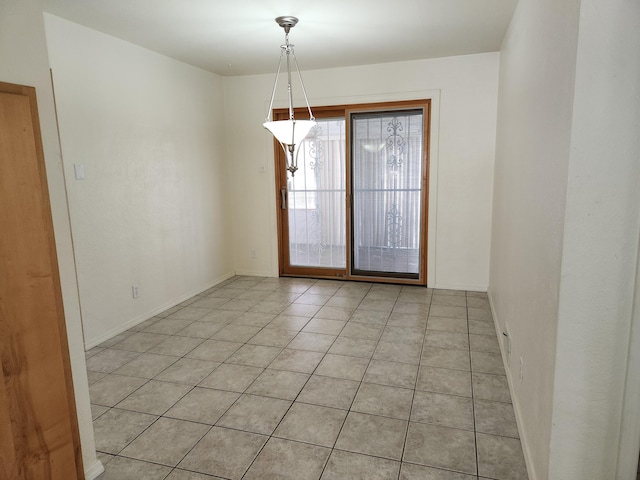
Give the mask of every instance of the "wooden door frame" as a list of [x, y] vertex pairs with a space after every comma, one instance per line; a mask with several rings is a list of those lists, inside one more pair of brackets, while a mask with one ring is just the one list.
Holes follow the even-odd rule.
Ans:
[[[18, 468], [10, 471], [22, 478], [36, 472], [51, 471], [52, 466], [60, 469], [59, 465], [48, 459], [51, 446], [60, 448], [59, 443], [48, 445], [40, 421], [44, 408], [35, 409], [36, 401], [63, 404], [69, 424], [68, 428], [77, 479], [85, 479], [67, 335], [51, 210], [35, 87], [0, 82], [0, 93], [28, 97], [35, 154], [36, 183], [27, 186], [34, 189], [31, 195], [39, 197], [33, 201], [40, 204], [41, 224], [44, 229], [42, 233], [48, 252], [49, 263], [46, 277], [39, 277], [35, 271], [28, 274], [40, 282], [42, 278], [49, 278], [51, 290], [47, 289], [53, 303], [41, 307], [42, 318], [34, 313], [30, 316], [22, 317], [18, 324], [5, 316], [6, 311], [0, 311], [0, 323], [3, 339], [0, 343], [0, 370], [4, 378], [0, 390], [0, 405], [8, 410], [0, 412], [0, 421], [11, 420], [11, 431], [1, 429], [0, 438], [14, 446], [13, 457], [7, 459], [0, 448], [0, 458], [7, 468]], [[61, 368], [63, 375], [64, 386], [54, 398], [39, 398], [35, 389], [52, 378], [42, 379], [43, 373], [37, 366], [45, 360], [38, 357], [41, 341], [59, 342]], [[44, 317], [55, 320], [56, 325], [49, 324], [51, 337], [44, 339], [25, 334], [26, 330], [36, 334], [43, 323], [34, 324], [33, 319], [37, 316], [40, 323]], [[27, 163], [16, 162], [16, 169], [27, 169]], [[36, 284], [20, 287], [34, 289]], [[59, 416], [62, 410], [54, 410]], [[6, 437], [12, 435], [12, 440]]]
[[[307, 267], [296, 267], [293, 272], [284, 267], [289, 264], [288, 239], [288, 229], [284, 228], [288, 210], [282, 208], [282, 200], [280, 190], [286, 184], [287, 174], [283, 149], [274, 138], [275, 186], [275, 198], [278, 239], [278, 270], [280, 276], [290, 276], [338, 279], [366, 282], [403, 284], [408, 285], [427, 286], [429, 202], [429, 187], [431, 132], [431, 119], [432, 99], [424, 99], [323, 106], [313, 107], [315, 118], [345, 118], [346, 164], [346, 250], [346, 265], [344, 270], [338, 269]], [[421, 204], [423, 215], [421, 222], [421, 245], [419, 275], [418, 279], [365, 275], [351, 275], [352, 267], [352, 247], [353, 239], [351, 229], [352, 219], [351, 197], [352, 193], [351, 174], [352, 167], [351, 156], [351, 147], [350, 117], [352, 113], [417, 109], [423, 109], [423, 129], [424, 135]], [[289, 108], [273, 109], [272, 116], [275, 121], [289, 118]], [[295, 117], [301, 119], [309, 119], [309, 113], [305, 106], [294, 109]]]

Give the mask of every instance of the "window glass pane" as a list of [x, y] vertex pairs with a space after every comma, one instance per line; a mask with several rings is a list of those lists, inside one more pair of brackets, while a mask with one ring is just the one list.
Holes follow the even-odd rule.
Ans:
[[316, 119], [317, 124], [311, 131], [301, 146], [298, 156], [298, 170], [293, 177], [288, 176], [288, 208], [290, 265], [295, 266], [308, 266], [334, 268], [346, 268], [345, 247], [346, 243], [345, 182], [345, 153], [346, 149], [345, 134], [345, 119], [341, 119]]
[[355, 273], [398, 273], [417, 277], [420, 270], [421, 232], [421, 193], [424, 142], [423, 111], [419, 110], [352, 114], [352, 136], [353, 230], [353, 269]]

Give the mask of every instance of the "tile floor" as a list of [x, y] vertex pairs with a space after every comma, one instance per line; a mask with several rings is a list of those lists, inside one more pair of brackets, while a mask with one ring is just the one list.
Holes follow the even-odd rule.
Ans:
[[105, 469], [99, 480], [315, 479], [418, 480], [527, 479], [521, 447], [487, 297], [480, 293], [322, 280], [235, 277], [178, 305], [87, 352], [87, 360], [97, 448]]

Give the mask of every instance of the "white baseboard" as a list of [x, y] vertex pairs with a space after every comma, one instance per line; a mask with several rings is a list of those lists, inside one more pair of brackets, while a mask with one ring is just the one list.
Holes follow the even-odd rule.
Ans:
[[502, 340], [502, 334], [493, 301], [493, 298], [490, 290], [487, 290], [488, 297], [494, 323], [494, 327], [497, 337], [503, 363], [505, 370], [515, 415], [518, 430], [529, 480], [538, 480], [534, 465], [531, 460], [530, 450], [527, 441], [527, 436], [524, 430], [524, 423], [521, 415], [518, 398], [515, 394], [514, 383], [509, 365], [507, 353], [504, 349], [504, 344]]
[[137, 325], [168, 309], [173, 307], [194, 296], [215, 286], [236, 275], [235, 271], [225, 274], [204, 286], [196, 289], [166, 303], [161, 306], [143, 314], [133, 318], [116, 328], [104, 333], [98, 337], [85, 342], [85, 351], [90, 349]]
[[432, 285], [428, 285], [429, 288], [438, 289], [456, 290], [460, 290], [480, 292], [487, 292], [487, 285], [473, 285], [455, 284], [451, 284], [436, 282]]
[[85, 468], [85, 480], [94, 480], [105, 471], [104, 467], [101, 461], [96, 459], [95, 463], [92, 464], [90, 468]]
[[236, 275], [243, 276], [264, 277], [274, 278], [278, 276], [279, 275], [274, 275], [273, 272], [269, 271], [260, 271], [244, 270], [240, 270], [236, 272]]

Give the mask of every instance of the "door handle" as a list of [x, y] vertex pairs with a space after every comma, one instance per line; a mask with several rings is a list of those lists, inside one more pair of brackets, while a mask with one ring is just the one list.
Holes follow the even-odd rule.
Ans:
[[284, 188], [283, 187], [280, 191], [281, 197], [281, 209], [283, 210], [287, 210], [287, 190]]

